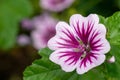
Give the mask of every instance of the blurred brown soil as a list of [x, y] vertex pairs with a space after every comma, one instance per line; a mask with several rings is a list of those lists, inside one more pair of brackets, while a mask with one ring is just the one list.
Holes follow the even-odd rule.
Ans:
[[36, 58], [40, 58], [40, 56], [38, 56], [37, 51], [38, 50], [36, 50], [31, 46], [26, 46], [24, 47], [16, 47], [7, 51], [0, 50], [0, 80], [22, 80], [23, 74], [24, 69], [33, 62]]

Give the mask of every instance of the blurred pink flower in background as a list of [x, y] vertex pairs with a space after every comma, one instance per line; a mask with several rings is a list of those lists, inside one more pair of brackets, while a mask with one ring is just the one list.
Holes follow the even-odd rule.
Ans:
[[50, 11], [58, 12], [62, 11], [70, 6], [74, 1], [75, 0], [41, 0], [40, 3], [41, 7], [44, 9], [46, 9]]
[[46, 14], [43, 14], [43, 15], [36, 17], [33, 19], [33, 24], [35, 28], [36, 29], [32, 31], [31, 35], [33, 43], [33, 46], [37, 49], [45, 48], [47, 45], [48, 40], [55, 35], [55, 27], [57, 23], [57, 20]]
[[33, 28], [33, 23], [31, 19], [26, 18], [22, 20], [21, 23], [21, 27], [28, 30], [32, 30]]
[[17, 44], [19, 44], [21, 46], [25, 46], [29, 44], [31, 43], [29, 42], [31, 42], [29, 37], [27, 35], [23, 34], [22, 34], [18, 36], [17, 39]]

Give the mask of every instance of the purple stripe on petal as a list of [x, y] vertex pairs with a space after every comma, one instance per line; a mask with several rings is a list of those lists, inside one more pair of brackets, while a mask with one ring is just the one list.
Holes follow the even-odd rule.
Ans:
[[85, 68], [86, 66], [87, 59], [86, 58], [82, 60], [80, 66], [80, 68], [83, 64]]
[[69, 39], [68, 39], [61, 37], [59, 38], [65, 42], [63, 43], [62, 43], [58, 41], [56, 42], [60, 45], [57, 47], [62, 48], [76, 48], [79, 44], [79, 43], [75, 38], [73, 34], [67, 29], [65, 30], [68, 32], [62, 31]]
[[88, 61], [89, 61], [91, 65], [92, 61], [90, 57], [88, 57]]
[[91, 48], [95, 49], [103, 46], [101, 45], [103, 44], [99, 44], [99, 45], [94, 46]]
[[76, 48], [76, 45], [68, 43], [64, 43], [58, 42], [56, 43], [60, 45], [57, 47], [62, 48]]
[[79, 42], [70, 40], [63, 38], [59, 38], [61, 39], [67, 43], [75, 45], [78, 45], [78, 43]]
[[93, 42], [91, 42], [91, 45], [94, 45], [98, 43], [101, 39], [99, 39]]
[[97, 54], [92, 53], [89, 55], [97, 60], [97, 57], [94, 55], [99, 55]]
[[63, 62], [67, 62], [71, 60], [72, 61], [67, 64], [69, 65], [74, 64], [75, 65], [79, 59], [82, 54], [83, 53], [74, 52], [68, 51], [64, 51], [66, 52], [60, 52], [61, 56], [58, 57], [61, 58], [67, 56], [69, 57]]
[[86, 40], [88, 43], [88, 39], [89, 37], [91, 32], [92, 32], [94, 24], [92, 24], [88, 22], [88, 28], [87, 26], [86, 36], [87, 40]]
[[[84, 38], [86, 36], [82, 35], [84, 34], [84, 31], [82, 27], [82, 31], [83, 30], [81, 33], [79, 26], [80, 27], [78, 23], [77, 25], [78, 31], [78, 35], [80, 39], [81, 39], [83, 43], [85, 43]], [[83, 28], [84, 27], [84, 23], [83, 22], [82, 26]]]
[[75, 31], [80, 39], [82, 40], [82, 33], [80, 31], [79, 21], [76, 22], [77, 26], [77, 29], [73, 23], [73, 26]]
[[[58, 57], [61, 58], [67, 56], [72, 56], [74, 55], [68, 52], [62, 52], [61, 51], [62, 55]], [[73, 52], [72, 51], [72, 53], [73, 53]]]
[[74, 66], [76, 64], [79, 58], [78, 57], [76, 61], [76, 56], [72, 56], [70, 57], [66, 60], [64, 61], [67, 62], [70, 60], [73, 60], [69, 63], [67, 64], [70, 65], [74, 63]]
[[[76, 44], [78, 44], [76, 39], [75, 39], [74, 35], [68, 29], [66, 29], [67, 30], [67, 32], [64, 31], [62, 31], [66, 35], [68, 36], [70, 40], [74, 41], [74, 42], [76, 42]], [[67, 32], [68, 32], [68, 33]]]
[[86, 38], [87, 34], [89, 37], [89, 33], [88, 35], [86, 30], [85, 32], [85, 25], [86, 24], [82, 23], [82, 27], [81, 34], [82, 32], [81, 36], [82, 40], [85, 45], [87, 45], [87, 36]]
[[[96, 32], [96, 30], [94, 30], [91, 37], [89, 42], [93, 42], [93, 40], [101, 33]], [[96, 33], [95, 33], [96, 32]]]
[[89, 22], [88, 23], [86, 31], [85, 30], [85, 23], [82, 23], [81, 32], [80, 30], [79, 21], [77, 21], [76, 23], [77, 25], [77, 29], [74, 24], [73, 26], [75, 31], [79, 37], [83, 42], [86, 46], [88, 43], [88, 39], [90, 35], [91, 31], [92, 32], [94, 26], [95, 25]]
[[87, 67], [86, 63], [87, 65], [87, 61], [89, 61], [91, 65], [93, 62], [92, 61], [92, 57], [96, 59], [97, 61], [97, 57], [94, 55], [98, 55], [93, 53], [88, 53], [85, 58], [83, 58], [80, 64], [80, 66], [81, 68], [83, 64], [84, 67]]

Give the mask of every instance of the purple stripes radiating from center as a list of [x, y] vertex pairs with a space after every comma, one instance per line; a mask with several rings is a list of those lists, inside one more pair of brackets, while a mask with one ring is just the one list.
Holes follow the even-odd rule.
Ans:
[[[83, 64], [84, 67], [86, 67], [86, 64], [89, 60], [90, 64], [92, 63], [92, 59], [91, 58], [97, 59], [96, 55], [98, 54], [90, 52], [93, 51], [99, 51], [101, 48], [103, 44], [101, 42], [100, 44], [101, 38], [98, 37], [100, 33], [93, 28], [95, 26], [94, 23], [90, 22], [86, 23], [88, 24], [86, 26], [84, 22], [83, 24], [82, 22], [81, 27], [78, 20], [75, 27], [75, 25], [72, 25], [77, 36], [77, 39], [75, 35], [75, 34], [74, 34], [67, 29], [63, 30], [62, 29], [62, 34], [63, 32], [65, 36], [66, 36], [68, 37], [63, 37], [61, 36], [60, 38], [61, 42], [59, 41], [56, 42], [59, 44], [59, 48], [63, 48], [72, 49], [71, 51], [66, 51], [58, 53], [62, 55], [59, 58], [67, 57], [65, 61], [63, 62], [68, 63], [68, 65], [74, 64], [74, 66], [77, 62], [77, 61], [81, 60], [80, 68]], [[97, 36], [98, 38], [98, 39], [96, 38]], [[86, 56], [83, 56], [84, 55]]]
[[69, 51], [65, 51], [60, 53], [63, 54], [58, 58], [67, 57], [69, 57], [64, 61], [67, 62], [69, 61], [68, 65], [69, 63], [69, 65], [74, 64], [75, 65], [79, 59], [79, 55], [80, 56], [83, 54], [81, 53]]

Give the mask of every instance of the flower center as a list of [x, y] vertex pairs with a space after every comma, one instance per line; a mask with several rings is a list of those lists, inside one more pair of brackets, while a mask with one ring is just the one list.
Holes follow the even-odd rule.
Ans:
[[79, 45], [77, 48], [73, 49], [74, 51], [81, 54], [80, 59], [81, 59], [85, 58], [88, 53], [89, 55], [89, 53], [91, 49], [88, 43], [86, 46], [80, 39], [79, 41], [78, 39]]

